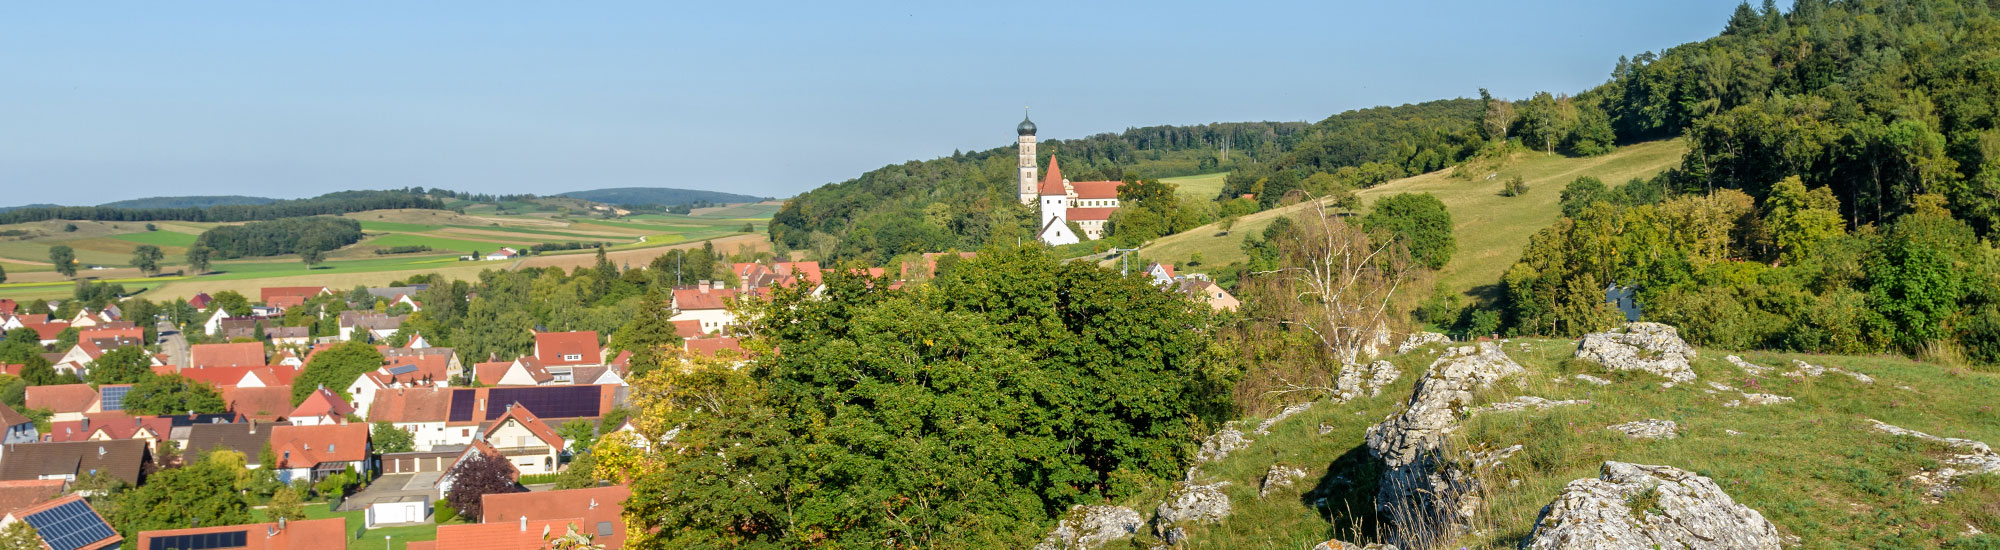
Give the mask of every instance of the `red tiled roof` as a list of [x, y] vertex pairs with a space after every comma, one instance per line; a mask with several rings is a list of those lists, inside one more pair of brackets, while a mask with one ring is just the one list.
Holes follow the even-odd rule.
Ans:
[[581, 518], [531, 521], [526, 522], [467, 524], [438, 526], [435, 550], [538, 550], [544, 548], [544, 530], [554, 537], [566, 533], [570, 524], [577, 524], [577, 531], [581, 533], [594, 533], [594, 528], [583, 527]]
[[2, 516], [54, 498], [60, 495], [67, 482], [61, 479], [39, 480], [26, 480], [0, 481], [0, 516]]
[[447, 421], [450, 405], [451, 388], [422, 387], [388, 389], [375, 392], [368, 419], [372, 422], [442, 422]]
[[223, 398], [230, 411], [249, 417], [262, 420], [272, 420], [283, 417], [293, 410], [291, 403], [291, 386], [275, 386], [271, 387], [236, 387], [222, 389]]
[[[598, 342], [598, 334], [594, 331], [577, 331], [575, 332], [541, 332], [535, 334], [535, 354], [545, 366], [563, 366], [602, 363], [602, 352]], [[564, 359], [568, 354], [580, 357], [574, 360]]]
[[474, 365], [474, 376], [482, 385], [491, 386], [497, 384], [509, 368], [513, 365], [513, 361], [498, 361], [494, 362], [481, 362]]
[[[24, 319], [25, 327], [36, 331], [39, 337], [43, 340], [56, 340], [62, 331], [70, 327], [70, 323], [66, 321], [59, 321], [43, 323], [27, 323]], [[24, 318], [31, 316], [20, 316]]]
[[1081, 182], [1071, 181], [1070, 188], [1074, 190], [1076, 199], [1118, 199], [1118, 189], [1125, 182], [1119, 181], [1085, 181]]
[[122, 327], [108, 325], [130, 324], [128, 323], [113, 323], [89, 328], [81, 329], [78, 336], [80, 341], [111, 338], [126, 339], [135, 341], [144, 340], [144, 329], [130, 326]]
[[32, 422], [32, 420], [4, 403], [0, 403], [0, 429], [17, 425], [28, 422]]
[[1067, 195], [1067, 190], [1063, 184], [1063, 178], [1060, 170], [1058, 158], [1051, 156], [1050, 167], [1039, 187], [1039, 194], [1043, 196], [1058, 195]]
[[737, 338], [718, 337], [716, 338], [694, 339], [684, 341], [689, 352], [710, 357], [714, 357], [724, 350], [731, 350], [740, 356], [744, 353]]
[[80, 413], [86, 411], [99, 400], [98, 391], [87, 384], [65, 384], [61, 385], [29, 386], [25, 391], [25, 405], [31, 409], [49, 410], [55, 413]]
[[328, 389], [318, 388], [308, 395], [288, 416], [292, 418], [301, 418], [327, 416], [343, 417], [355, 411], [354, 407]]
[[490, 436], [511, 420], [519, 423], [533, 434], [558, 452], [564, 448], [565, 442], [564, 438], [556, 433], [554, 429], [544, 422], [540, 420], [526, 406], [509, 406], [505, 413], [494, 421], [491, 426], [483, 430], [482, 436]]
[[690, 339], [702, 336], [704, 333], [701, 328], [699, 320], [685, 320], [683, 321], [672, 321], [677, 335], [684, 339]]
[[365, 460], [370, 454], [367, 446], [370, 426], [362, 423], [304, 426], [272, 426], [271, 431], [272, 451], [280, 457], [280, 468], [296, 468], [309, 467], [328, 462], [344, 462]]
[[24, 325], [44, 324], [49, 322], [49, 314], [22, 314], [17, 316]]
[[212, 344], [198, 344], [190, 347], [190, 366], [195, 368], [220, 367], [260, 366], [267, 365], [263, 344], [255, 342], [244, 342], [242, 343]]
[[211, 296], [205, 293], [199, 293], [188, 299], [187, 302], [190, 306], [197, 310], [205, 309], [212, 299]]
[[260, 289], [260, 299], [268, 305], [272, 305], [273, 298], [296, 297], [300, 303], [324, 292], [330, 292], [325, 286], [294, 286], [292, 287], [265, 287]]
[[299, 375], [302, 369], [299, 367], [287, 365], [268, 365], [249, 369], [249, 374], [253, 374], [267, 386], [291, 385], [293, 380]]
[[18, 304], [15, 300], [9, 299], [0, 299], [0, 315], [11, 315], [15, 314], [18, 308]]
[[235, 550], [317, 550], [342, 547], [333, 541], [341, 541], [347, 539], [345, 518], [327, 518], [326, 519], [289, 521], [283, 530], [278, 530], [276, 523], [263, 523], [180, 529], [144, 531], [138, 534], [138, 548], [145, 549], [151, 548], [152, 540], [161, 537], [243, 531], [248, 531], [245, 546], [229, 547]]
[[[595, 537], [593, 541], [609, 548], [622, 548], [626, 535], [624, 523], [621, 519], [622, 503], [631, 496], [630, 488], [622, 485], [603, 487], [531, 492], [490, 494], [482, 496], [482, 521], [486, 524], [501, 524], [514, 526], [518, 530], [520, 519], [526, 517], [530, 522], [574, 518], [582, 520], [577, 527], [578, 532], [596, 535], [599, 522], [611, 522], [612, 535]], [[565, 527], [552, 528], [552, 535], [563, 533]]]
[[1069, 220], [1076, 221], [1099, 221], [1106, 220], [1119, 209], [1115, 207], [1100, 207], [1098, 208], [1069, 208], [1066, 215]]
[[57, 422], [51, 423], [49, 431], [43, 435], [42, 442], [88, 441], [94, 434], [103, 433], [108, 439], [117, 440], [136, 439], [144, 432], [156, 440], [167, 439], [171, 436], [172, 419], [164, 417], [135, 417], [119, 412], [88, 414], [86, 420]]
[[717, 310], [726, 308], [727, 300], [737, 294], [737, 289], [728, 289], [678, 288], [673, 291], [675, 309], [682, 311], [705, 310]]
[[236, 366], [232, 367], [182, 368], [176, 372], [187, 378], [207, 384], [218, 389], [228, 388], [236, 386], [255, 369], [266, 368], [259, 366]]

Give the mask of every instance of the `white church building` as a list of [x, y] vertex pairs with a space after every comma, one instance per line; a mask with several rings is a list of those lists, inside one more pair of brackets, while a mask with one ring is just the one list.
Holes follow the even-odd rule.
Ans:
[[[1062, 177], [1058, 159], [1052, 157], [1047, 175], [1038, 179], [1038, 166], [1036, 152], [1036, 125], [1025, 118], [1017, 128], [1019, 159], [1019, 198], [1022, 204], [1037, 204], [1040, 212], [1039, 239], [1051, 245], [1074, 244], [1082, 240], [1102, 238], [1106, 221], [1119, 207], [1118, 190], [1123, 181], [1091, 181], [1073, 182]], [[1075, 221], [1075, 230], [1068, 225]]]

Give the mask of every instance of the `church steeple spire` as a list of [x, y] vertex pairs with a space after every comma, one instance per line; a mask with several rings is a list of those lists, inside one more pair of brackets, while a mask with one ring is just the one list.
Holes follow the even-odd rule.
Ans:
[[1036, 152], [1036, 125], [1026, 116], [1026, 107], [1024, 107], [1024, 120], [1017, 126], [1018, 142], [1018, 169], [1017, 192], [1019, 201], [1024, 205], [1035, 205], [1038, 189], [1038, 164]]

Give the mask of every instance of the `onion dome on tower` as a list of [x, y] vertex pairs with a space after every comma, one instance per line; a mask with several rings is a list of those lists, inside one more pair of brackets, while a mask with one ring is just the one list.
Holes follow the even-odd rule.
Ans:
[[1037, 128], [1035, 124], [1024, 114], [1024, 119], [1017, 127], [1018, 134], [1022, 136], [1032, 136], [1036, 134]]

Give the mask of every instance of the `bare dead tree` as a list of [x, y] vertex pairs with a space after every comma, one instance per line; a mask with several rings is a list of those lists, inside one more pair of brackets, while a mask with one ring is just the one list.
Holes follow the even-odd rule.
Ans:
[[1279, 268], [1253, 274], [1260, 278], [1268, 278], [1266, 299], [1282, 300], [1282, 305], [1270, 309], [1278, 322], [1310, 331], [1342, 366], [1357, 364], [1366, 351], [1386, 346], [1392, 329], [1401, 324], [1397, 306], [1398, 291], [1413, 279], [1418, 270], [1404, 245], [1391, 238], [1377, 239], [1327, 209], [1324, 201], [1314, 200], [1297, 217], [1292, 234], [1279, 236]]

